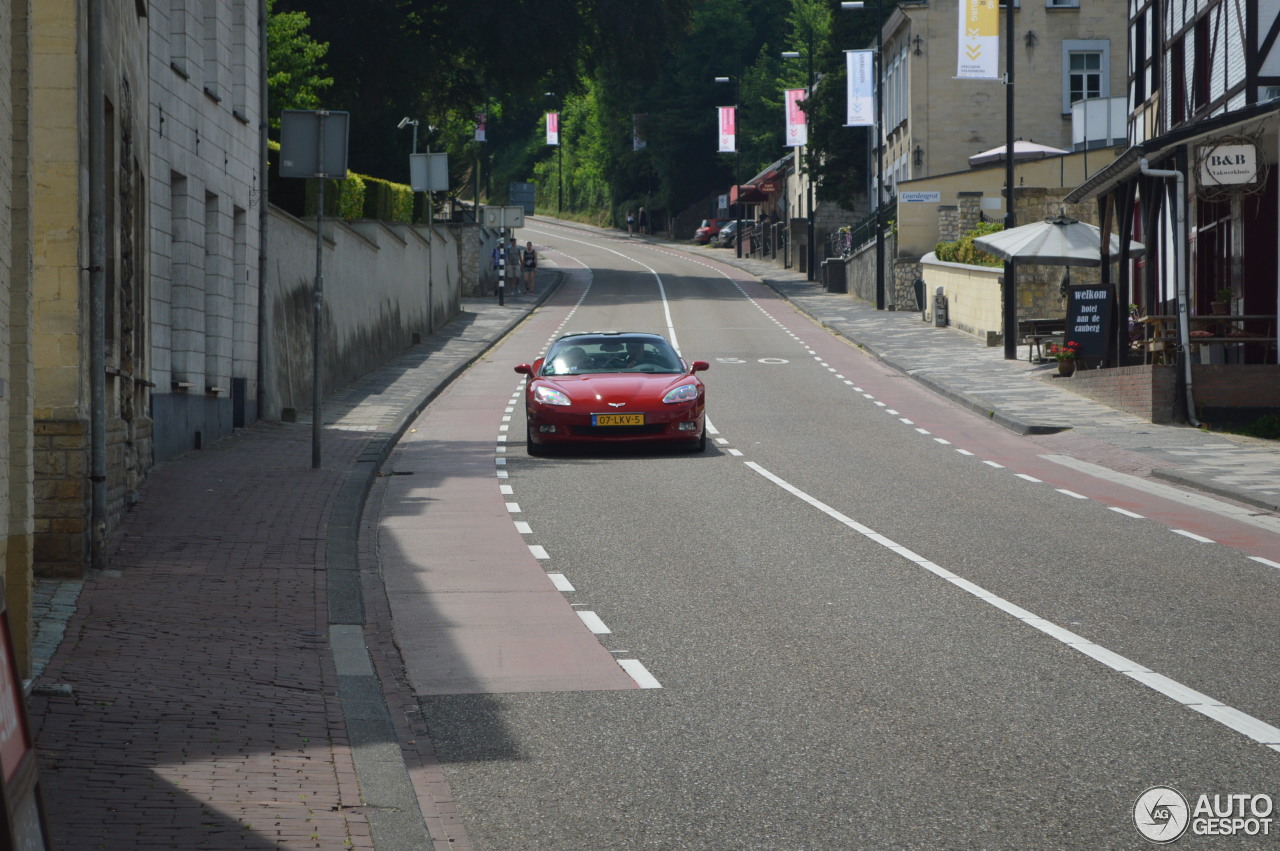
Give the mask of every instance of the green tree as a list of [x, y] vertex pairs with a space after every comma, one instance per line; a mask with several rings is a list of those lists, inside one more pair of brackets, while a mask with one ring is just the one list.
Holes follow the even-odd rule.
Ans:
[[270, 127], [278, 132], [280, 128], [280, 113], [286, 109], [318, 109], [321, 104], [321, 93], [334, 84], [334, 79], [327, 75], [323, 60], [328, 50], [328, 45], [314, 41], [307, 32], [309, 19], [305, 12], [275, 12], [274, 8], [276, 0], [267, 0], [268, 86], [268, 118]]

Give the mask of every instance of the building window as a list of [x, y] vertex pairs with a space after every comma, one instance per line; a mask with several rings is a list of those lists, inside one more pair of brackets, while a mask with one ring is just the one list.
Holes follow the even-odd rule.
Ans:
[[1072, 103], [1079, 100], [1097, 98], [1101, 96], [1101, 54], [1096, 52], [1077, 52], [1071, 54], [1069, 58], [1070, 67], [1069, 76], [1069, 96]]
[[1071, 113], [1071, 106], [1075, 101], [1110, 96], [1110, 43], [1106, 40], [1063, 40], [1063, 84], [1062, 111], [1064, 115]]

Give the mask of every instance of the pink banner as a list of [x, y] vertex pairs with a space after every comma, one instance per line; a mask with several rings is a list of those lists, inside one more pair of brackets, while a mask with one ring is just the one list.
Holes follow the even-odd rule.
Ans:
[[801, 109], [800, 105], [806, 98], [806, 89], [792, 89], [785, 92], [786, 121], [786, 146], [794, 147], [807, 145], [807, 125], [805, 112]]
[[548, 112], [546, 115], [546, 132], [548, 145], [559, 145], [559, 114], [556, 112]]
[[736, 107], [718, 107], [719, 119], [719, 139], [718, 152], [724, 153], [729, 152], [736, 152]]

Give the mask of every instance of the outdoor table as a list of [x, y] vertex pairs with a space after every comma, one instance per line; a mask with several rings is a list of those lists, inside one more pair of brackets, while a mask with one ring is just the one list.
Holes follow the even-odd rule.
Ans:
[[[1275, 315], [1251, 314], [1209, 314], [1189, 316], [1190, 332], [1209, 331], [1208, 335], [1190, 336], [1189, 343], [1193, 350], [1208, 344], [1240, 345], [1248, 343], [1260, 343], [1271, 346], [1275, 345]], [[1153, 362], [1158, 357], [1164, 362], [1168, 353], [1177, 351], [1181, 346], [1177, 335], [1178, 317], [1174, 315], [1151, 315], [1139, 318], [1135, 321], [1144, 329], [1143, 338], [1136, 343], [1144, 351], [1144, 363]], [[1245, 331], [1242, 326], [1245, 322], [1266, 323], [1266, 331], [1261, 334]]]

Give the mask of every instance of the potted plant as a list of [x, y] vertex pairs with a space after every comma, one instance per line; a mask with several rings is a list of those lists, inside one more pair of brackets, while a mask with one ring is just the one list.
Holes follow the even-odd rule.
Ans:
[[1068, 376], [1074, 374], [1077, 358], [1082, 345], [1077, 342], [1073, 341], [1066, 341], [1063, 345], [1051, 344], [1048, 350], [1049, 357], [1057, 361], [1059, 375]]
[[1234, 295], [1233, 290], [1229, 287], [1223, 287], [1216, 291], [1213, 299], [1210, 304], [1211, 313], [1215, 315], [1228, 315], [1230, 311], [1230, 304]]

